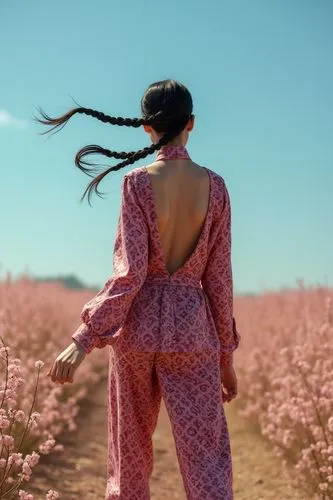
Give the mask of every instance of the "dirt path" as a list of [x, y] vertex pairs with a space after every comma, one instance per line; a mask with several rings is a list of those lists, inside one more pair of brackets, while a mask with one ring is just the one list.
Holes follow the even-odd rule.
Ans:
[[[106, 413], [106, 380], [96, 386], [96, 390], [83, 404], [77, 419], [78, 429], [73, 433], [66, 433], [60, 441], [65, 445], [66, 452], [43, 457], [36, 469], [36, 477], [31, 481], [29, 491], [34, 494], [36, 500], [45, 499], [45, 493], [50, 488], [57, 490], [63, 500], [104, 500], [106, 468], [106, 444], [107, 440]], [[301, 495], [289, 486], [279, 462], [273, 455], [269, 446], [249, 428], [246, 422], [239, 418], [232, 403], [225, 406], [230, 433], [234, 467], [234, 484], [235, 500], [307, 500]], [[154, 471], [151, 481], [151, 500], [186, 500], [185, 494], [180, 474], [169, 420], [163, 403], [157, 428], [154, 434]]]

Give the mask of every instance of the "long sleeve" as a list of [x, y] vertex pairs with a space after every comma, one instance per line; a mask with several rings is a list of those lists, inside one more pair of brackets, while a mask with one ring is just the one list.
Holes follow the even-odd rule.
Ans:
[[221, 363], [224, 365], [233, 363], [233, 351], [238, 347], [241, 337], [236, 328], [236, 324], [233, 314], [233, 281], [231, 259], [231, 208], [228, 190], [223, 182], [223, 192], [224, 204], [222, 212], [215, 224], [212, 236], [213, 242], [209, 252], [207, 264], [201, 281], [210, 303], [217, 331], [219, 336], [221, 349]]
[[112, 344], [116, 339], [115, 335], [125, 320], [131, 305], [136, 295], [144, 283], [147, 272], [148, 260], [148, 244], [149, 238], [147, 221], [146, 220], [135, 191], [133, 175], [124, 174], [121, 191], [121, 206], [114, 246], [113, 261], [113, 274], [96, 296], [91, 299], [83, 308], [81, 314], [82, 323], [72, 336], [73, 340], [81, 344], [88, 355], [95, 347], [101, 348], [108, 344]]

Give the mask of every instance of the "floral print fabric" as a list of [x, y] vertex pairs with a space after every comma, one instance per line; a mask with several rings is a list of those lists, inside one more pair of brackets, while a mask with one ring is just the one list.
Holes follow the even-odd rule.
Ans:
[[[183, 266], [170, 274], [165, 266], [160, 238], [153, 190], [147, 167], [141, 166], [124, 175], [121, 192], [122, 196], [113, 256], [113, 273], [100, 292], [84, 306], [81, 314], [82, 323], [72, 336], [89, 354], [93, 349], [116, 344], [124, 349], [149, 352], [181, 352], [220, 351], [222, 363], [232, 363], [232, 353], [239, 346], [240, 337], [233, 316], [233, 290], [231, 260], [231, 212], [229, 195], [223, 178], [215, 172], [205, 167], [210, 179], [210, 195], [208, 211], [197, 246]], [[165, 146], [159, 153], [157, 159], [172, 159], [172, 148]], [[186, 148], [176, 152], [177, 157], [189, 158]]]
[[165, 404], [172, 427], [180, 470], [186, 494], [187, 500], [233, 500], [233, 473], [229, 433], [221, 393], [219, 352], [177, 353], [159, 353], [124, 351], [117, 344], [109, 349], [108, 401], [109, 405], [107, 482], [105, 500], [150, 500], [149, 482], [153, 469], [153, 448], [152, 437], [157, 423], [162, 397]]

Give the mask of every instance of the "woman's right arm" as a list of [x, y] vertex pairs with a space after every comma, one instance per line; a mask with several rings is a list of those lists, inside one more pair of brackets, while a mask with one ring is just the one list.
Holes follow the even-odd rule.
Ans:
[[219, 336], [221, 349], [221, 365], [232, 365], [233, 361], [233, 351], [238, 347], [241, 337], [237, 331], [236, 324], [233, 314], [233, 283], [231, 259], [231, 211], [230, 196], [223, 180], [223, 192], [224, 204], [221, 215], [215, 224], [214, 233], [215, 238], [209, 254], [206, 267], [201, 281], [210, 303], [217, 331]]

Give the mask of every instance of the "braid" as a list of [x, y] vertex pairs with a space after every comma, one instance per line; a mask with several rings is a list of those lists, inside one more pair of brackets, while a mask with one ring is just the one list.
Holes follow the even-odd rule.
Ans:
[[143, 118], [132, 118], [112, 117], [103, 113], [89, 108], [79, 107], [76, 112], [85, 114], [96, 118], [101, 121], [105, 123], [109, 123], [113, 125], [133, 127], [138, 128], [143, 125], [150, 125], [159, 118], [162, 113], [161, 111], [145, 119]]
[[78, 113], [82, 113], [95, 118], [105, 123], [109, 123], [113, 125], [134, 127], [137, 128], [144, 124], [144, 119], [132, 118], [112, 117], [101, 112], [87, 108], [81, 107], [76, 109]]
[[184, 125], [183, 123], [180, 124], [172, 130], [168, 132], [161, 138], [159, 142], [136, 152], [133, 154], [126, 160], [120, 163], [113, 168], [114, 170], [118, 170], [126, 166], [134, 163], [140, 159], [142, 159], [158, 150], [163, 146], [179, 135], [179, 134], [183, 129], [187, 122], [187, 119]]
[[173, 139], [178, 136], [187, 124], [189, 117], [185, 117], [181, 120], [180, 120], [174, 128], [163, 135], [159, 142], [136, 152], [126, 153], [116, 153], [105, 149], [99, 146], [87, 146], [79, 151], [76, 156], [75, 162], [76, 166], [86, 173], [87, 175], [91, 176], [91, 169], [85, 169], [81, 163], [90, 164], [85, 162], [81, 162], [81, 157], [91, 153], [100, 153], [106, 156], [116, 158], [121, 156], [126, 158], [125, 161], [121, 162], [114, 166], [109, 168], [95, 177], [89, 184], [81, 198], [82, 202], [88, 192], [88, 201], [90, 205], [90, 197], [94, 189], [98, 196], [102, 196], [98, 189], [98, 185], [104, 177], [112, 171], [117, 171], [124, 167], [132, 164], [139, 160], [144, 158], [158, 150], [163, 146], [169, 143]]
[[35, 116], [34, 121], [47, 125], [54, 125], [51, 129], [41, 133], [41, 136], [58, 128], [57, 132], [63, 128], [71, 117], [78, 113], [87, 115], [96, 118], [104, 123], [109, 123], [113, 125], [133, 127], [137, 128], [143, 125], [151, 125], [161, 116], [162, 112], [160, 111], [157, 113], [146, 118], [130, 118], [114, 117], [107, 115], [102, 112], [80, 106], [70, 110], [63, 115], [57, 118], [52, 118], [45, 113], [40, 107], [39, 112], [43, 118], [43, 120]]
[[102, 112], [80, 106], [75, 100], [78, 107], [72, 109], [63, 115], [57, 118], [51, 118], [39, 107], [39, 111], [43, 119], [34, 117], [37, 122], [47, 125], [54, 125], [51, 129], [41, 133], [41, 135], [50, 132], [55, 129], [61, 130], [67, 123], [69, 119], [77, 113], [84, 114], [96, 118], [104, 123], [109, 123], [113, 125], [132, 127], [137, 128], [143, 125], [147, 125], [156, 126], [156, 130], [166, 127], [167, 131], [157, 143], [136, 152], [118, 152], [109, 150], [97, 145], [88, 145], [79, 150], [75, 157], [75, 165], [83, 171], [88, 176], [93, 177], [92, 172], [96, 172], [96, 168], [86, 168], [98, 166], [81, 159], [90, 154], [101, 154], [109, 158], [119, 159], [123, 161], [97, 175], [88, 185], [81, 199], [81, 202], [88, 192], [88, 203], [93, 189], [99, 197], [101, 194], [97, 188], [99, 183], [106, 175], [112, 171], [116, 171], [139, 160], [144, 158], [158, 150], [180, 134], [185, 127], [191, 115], [185, 115], [181, 118], [175, 119], [161, 111], [147, 116], [144, 113], [144, 118], [130, 118], [114, 117], [107, 115]]
[[86, 174], [91, 177], [91, 172], [96, 170], [91, 168], [87, 169], [82, 165], [92, 166], [96, 165], [81, 159], [84, 157], [91, 154], [101, 154], [110, 158], [120, 159], [124, 160], [136, 153], [134, 152], [121, 152], [111, 151], [102, 147], [98, 145], [89, 145], [84, 147], [76, 154], [75, 159], [75, 165], [79, 168]]

